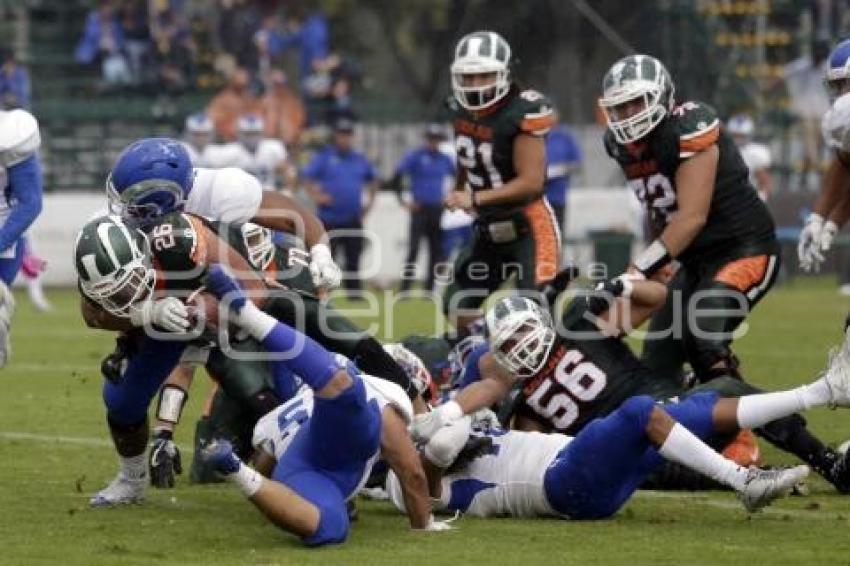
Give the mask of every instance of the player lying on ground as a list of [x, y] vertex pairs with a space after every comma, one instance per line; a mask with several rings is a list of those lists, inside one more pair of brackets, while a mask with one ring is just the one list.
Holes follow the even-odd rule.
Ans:
[[398, 477], [412, 529], [445, 530], [448, 526], [432, 519], [426, 476], [406, 429], [412, 415], [412, 407], [406, 395], [397, 385], [359, 373], [352, 363], [343, 356], [333, 355], [307, 336], [277, 321], [253, 305], [235, 281], [218, 266], [213, 266], [207, 277], [207, 288], [228, 305], [232, 313], [231, 320], [260, 342], [268, 351], [286, 353], [283, 363], [304, 380], [310, 391], [297, 396], [278, 411], [277, 419], [284, 431], [274, 449], [279, 460], [269, 480], [237, 459], [227, 441], [213, 443], [205, 449], [205, 457], [233, 482], [274, 524], [301, 537], [306, 544], [319, 545], [343, 542], [348, 535], [349, 524], [346, 503], [365, 482], [375, 461], [381, 454]]
[[[598, 293], [574, 298], [556, 327], [547, 311], [526, 297], [508, 297], [495, 304], [486, 317], [488, 340], [468, 355], [462, 382], [465, 386], [453, 400], [416, 419], [413, 430], [417, 438], [427, 439], [444, 423], [510, 398], [509, 407], [500, 411], [504, 423], [513, 415], [516, 428], [575, 435], [594, 419], [605, 416], [634, 395], [648, 395], [659, 401], [683, 397], [702, 391], [713, 391], [725, 397], [736, 397], [761, 391], [734, 378], [720, 377], [691, 390], [670, 379], [659, 378], [641, 362], [623, 340], [625, 333], [643, 323], [665, 300], [666, 289], [661, 283], [624, 276], [611, 281]], [[811, 465], [841, 492], [850, 491], [850, 472], [847, 455], [842, 456], [826, 446], [807, 429], [805, 421], [798, 415], [786, 415], [761, 427], [756, 432], [777, 447], [792, 453]], [[720, 435], [711, 440], [716, 449], [724, 448], [733, 437]], [[508, 397], [512, 388], [522, 388], [515, 396]], [[691, 478], [681, 475], [683, 481]]]
[[[758, 511], [808, 475], [807, 466], [769, 470], [742, 467], [718, 454], [702, 441], [717, 432], [732, 433], [743, 428], [754, 428], [796, 412], [829, 405], [850, 406], [850, 338], [846, 337], [820, 379], [792, 390], [721, 399], [715, 392], [700, 392], [679, 403], [659, 404], [647, 395], [632, 397], [606, 417], [594, 420], [573, 438], [565, 435], [486, 429], [472, 433], [492, 441], [491, 448], [467, 464], [440, 477], [439, 471], [449, 467], [470, 438], [470, 417], [464, 417], [439, 430], [422, 449], [423, 457], [429, 461], [431, 497], [439, 498], [445, 509], [483, 516], [560, 516], [576, 519], [602, 519], [612, 516], [665, 459], [680, 463], [735, 489], [747, 510]], [[405, 508], [394, 478], [388, 478], [388, 490], [398, 508]]]

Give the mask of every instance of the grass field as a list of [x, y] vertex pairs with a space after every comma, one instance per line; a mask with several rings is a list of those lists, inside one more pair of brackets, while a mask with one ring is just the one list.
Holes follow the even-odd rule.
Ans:
[[[748, 516], [730, 493], [692, 494], [641, 493], [610, 521], [588, 523], [545, 520], [528, 521], [459, 519], [455, 532], [436, 534], [411, 533], [404, 519], [385, 504], [360, 502], [360, 517], [344, 547], [306, 550], [293, 538], [274, 529], [230, 486], [193, 486], [183, 477], [175, 490], [150, 490], [146, 504], [122, 509], [88, 510], [87, 497], [111, 479], [116, 470], [116, 459], [108, 441], [100, 392], [99, 360], [111, 346], [110, 334], [86, 330], [77, 314], [75, 293], [57, 290], [50, 295], [57, 308], [52, 314], [36, 315], [22, 298], [14, 326], [14, 360], [0, 375], [0, 564], [405, 564], [644, 564], [842, 564], [850, 561], [850, 497], [838, 495], [820, 479], [811, 481], [812, 495], [782, 500], [761, 514]], [[808, 380], [823, 367], [828, 348], [840, 339], [840, 326], [850, 301], [836, 296], [831, 280], [798, 281], [774, 291], [757, 310], [737, 348], [750, 381], [768, 388], [790, 387]], [[811, 427], [832, 444], [850, 437], [850, 411], [817, 410], [808, 415]], [[395, 321], [397, 332], [429, 332], [425, 305], [403, 302]], [[190, 449], [192, 426], [207, 384], [198, 380], [178, 435], [180, 446]], [[794, 459], [762, 446], [770, 463], [790, 463]]]

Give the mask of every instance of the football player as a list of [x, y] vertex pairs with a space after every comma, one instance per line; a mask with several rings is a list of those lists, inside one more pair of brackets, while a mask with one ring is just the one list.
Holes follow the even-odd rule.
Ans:
[[40, 146], [40, 136], [38, 122], [29, 112], [21, 109], [7, 111], [0, 110], [0, 184], [4, 195], [0, 204], [0, 368], [8, 363], [11, 353], [10, 328], [15, 306], [14, 298], [9, 289], [22, 265], [26, 246], [23, 240], [26, 231], [42, 210], [42, 171], [37, 152]]
[[[508, 297], [495, 304], [486, 317], [488, 341], [469, 352], [462, 377], [461, 390], [453, 400], [418, 418], [413, 428], [416, 437], [430, 437], [434, 429], [463, 415], [499, 403], [502, 422], [508, 422], [512, 416], [515, 428], [576, 435], [595, 419], [609, 415], [634, 395], [647, 395], [661, 402], [709, 391], [729, 398], [761, 392], [741, 380], [722, 376], [690, 390], [673, 380], [660, 380], [634, 354], [622, 338], [629, 329], [639, 327], [665, 300], [665, 286], [659, 282], [638, 280], [633, 276], [622, 276], [605, 285], [598, 293], [577, 297], [571, 303], [556, 327], [548, 311], [526, 297]], [[850, 493], [850, 457], [840, 455], [812, 435], [800, 415], [790, 415], [769, 423], [755, 432], [782, 450], [792, 453], [811, 466], [843, 493]], [[734, 437], [712, 438], [712, 445], [719, 449], [726, 447]]]
[[[86, 321], [92, 327], [123, 331], [156, 328], [179, 333], [189, 327], [187, 306], [180, 301], [202, 286], [201, 280], [209, 264], [220, 263], [233, 267], [240, 275], [243, 287], [268, 298], [257, 296], [277, 318], [304, 326], [306, 332], [359, 362], [363, 368], [386, 378], [395, 380], [409, 390], [412, 398], [419, 396], [404, 371], [374, 338], [365, 335], [346, 319], [333, 312], [314, 295], [290, 286], [300, 278], [302, 286], [312, 285], [305, 265], [290, 264], [291, 256], [287, 253], [276, 280], [270, 279], [274, 292], [267, 292], [264, 278], [247, 263], [249, 254], [240, 230], [209, 222], [185, 213], [174, 212], [145, 225], [148, 240], [114, 217], [96, 219], [83, 228], [75, 249], [76, 264], [84, 297], [83, 310]], [[115, 481], [91, 499], [94, 506], [103, 506], [136, 501], [143, 497], [145, 479], [144, 468], [139, 468], [139, 459], [144, 457], [145, 444], [141, 440], [147, 436], [146, 408], [153, 395], [175, 366], [184, 350], [185, 342], [165, 340], [162, 335], [146, 336], [137, 330], [134, 351], [111, 355], [113, 366], [117, 357], [126, 357], [127, 367], [113, 380], [107, 380], [104, 385], [110, 427], [121, 457], [122, 469]], [[278, 397], [271, 395], [262, 380], [253, 379], [255, 372], [231, 364], [219, 354], [203, 360], [217, 375], [222, 366], [230, 371], [228, 380], [238, 399], [254, 411], [255, 418], [278, 405]], [[164, 472], [165, 486], [171, 483], [169, 467], [176, 454], [169, 430], [162, 426], [153, 442], [152, 471], [159, 465]], [[186, 397], [185, 386], [166, 387], [158, 411], [159, 420], [176, 422]], [[146, 280], [157, 281], [158, 292], [155, 296], [150, 289], [152, 282], [143, 286], [123, 276], [135, 272], [144, 273]], [[154, 269], [148, 265], [141, 249], [149, 248]], [[302, 252], [301, 263], [306, 265], [306, 255]]]
[[217, 166], [216, 154], [222, 147], [216, 146], [212, 143], [214, 135], [214, 125], [207, 115], [202, 112], [190, 115], [186, 118], [185, 125], [185, 138], [182, 143], [189, 154], [191, 162], [195, 167], [213, 167]]
[[558, 269], [560, 258], [560, 237], [556, 221], [543, 193], [546, 169], [544, 137], [557, 120], [551, 103], [538, 91], [521, 89], [510, 77], [511, 48], [499, 34], [488, 31], [479, 31], [465, 36], [458, 42], [451, 68], [453, 95], [449, 102], [454, 128], [458, 167], [456, 186], [445, 201], [446, 207], [474, 213], [476, 217], [473, 237], [462, 249], [455, 260], [452, 281], [445, 293], [443, 309], [461, 337], [467, 333], [466, 325], [480, 317], [479, 307], [486, 297], [512, 275], [516, 275], [516, 288], [532, 289], [554, 276]]
[[405, 393], [396, 385], [359, 373], [352, 363], [342, 356], [334, 356], [311, 339], [276, 321], [252, 304], [236, 282], [215, 265], [206, 277], [207, 288], [219, 298], [227, 298], [236, 323], [271, 352], [297, 352], [282, 362], [303, 379], [310, 388], [262, 420], [274, 429], [266, 449], [278, 459], [270, 478], [265, 478], [242, 462], [226, 441], [212, 443], [205, 451], [205, 457], [277, 526], [300, 537], [306, 545], [317, 546], [344, 542], [349, 532], [349, 519], [346, 504], [366, 481], [377, 458], [382, 456], [397, 476], [411, 527], [416, 530], [441, 531], [451, 528], [444, 522], [436, 521], [432, 515], [425, 472], [406, 429], [412, 417], [412, 407]]
[[824, 254], [829, 251], [840, 228], [850, 217], [850, 123], [850, 38], [839, 43], [830, 54], [827, 63], [825, 82], [833, 103], [822, 119], [822, 131], [826, 145], [834, 152], [824, 176], [822, 189], [800, 234], [798, 245], [798, 257], [802, 268], [807, 271], [817, 271], [824, 260]]
[[260, 182], [265, 190], [279, 190], [285, 187], [285, 180], [288, 174], [287, 167], [287, 152], [282, 142], [277, 139], [265, 138], [264, 133], [265, 126], [264, 121], [258, 114], [247, 114], [240, 117], [237, 123], [239, 140], [225, 146], [222, 150], [222, 158], [221, 165], [240, 168], [255, 176]]
[[[470, 417], [464, 417], [443, 428], [426, 443], [421, 453], [427, 461], [432, 498], [439, 498], [438, 508], [485, 517], [500, 516], [530, 517], [549, 516], [583, 520], [605, 519], [615, 514], [653, 471], [666, 460], [681, 464], [734, 489], [747, 511], [756, 512], [806, 478], [809, 471], [806, 466], [769, 470], [740, 466], [711, 449], [702, 441], [718, 433], [732, 434], [742, 429], [760, 427], [773, 420], [816, 407], [830, 406], [850, 406], [850, 341], [846, 338], [824, 374], [812, 383], [789, 390], [734, 398], [719, 398], [716, 392], [701, 392], [677, 403], [658, 404], [651, 396], [633, 396], [606, 417], [593, 420], [575, 436], [483, 428], [472, 433], [490, 443], [479, 448], [477, 457], [448, 470], [469, 440], [471, 429]], [[386, 488], [398, 509], [407, 509], [396, 479], [390, 473]]]
[[[629, 185], [646, 208], [653, 239], [646, 249], [633, 260], [633, 271], [647, 278], [676, 259], [681, 266], [671, 285], [678, 293], [669, 293], [667, 306], [653, 316], [649, 330], [657, 336], [645, 342], [643, 358], [658, 376], [680, 376], [684, 361], [689, 362], [697, 380], [703, 382], [719, 376], [737, 375], [737, 360], [731, 350], [732, 333], [772, 286], [779, 267], [779, 247], [772, 218], [748, 178], [748, 171], [731, 137], [721, 127], [716, 111], [702, 102], [689, 101], [676, 104], [672, 79], [660, 61], [647, 55], [630, 55], [616, 62], [605, 75], [599, 104], [607, 119], [606, 151], [621, 166]], [[680, 300], [690, 316], [676, 320], [673, 303]], [[682, 326], [682, 339], [676, 338], [675, 327]], [[718, 316], [721, 309], [728, 314]]]

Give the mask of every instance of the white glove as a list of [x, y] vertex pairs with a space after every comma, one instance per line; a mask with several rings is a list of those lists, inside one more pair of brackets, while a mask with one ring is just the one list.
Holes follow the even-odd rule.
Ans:
[[334, 261], [330, 250], [328, 246], [324, 244], [315, 244], [310, 251], [311, 258], [309, 268], [313, 283], [318, 288], [331, 289], [339, 287], [342, 279], [342, 274], [340, 269]]
[[188, 309], [184, 303], [175, 297], [167, 297], [159, 300], [147, 300], [133, 307], [130, 313], [130, 322], [137, 327], [144, 327], [150, 325], [154, 325], [168, 332], [185, 332], [190, 326]]
[[438, 532], [455, 530], [457, 528], [450, 524], [459, 516], [457, 514], [451, 519], [437, 521], [432, 514], [428, 523], [424, 528], [416, 530], [427, 532]]
[[456, 421], [440, 428], [423, 448], [421, 454], [433, 465], [441, 469], [446, 469], [453, 463], [465, 445], [470, 436], [472, 424], [472, 418], [464, 417]]
[[811, 213], [807, 219], [805, 224], [800, 234], [798, 245], [798, 256], [800, 267], [805, 271], [809, 272], [818, 270], [820, 264], [824, 259], [820, 249], [822, 232], [824, 228], [824, 219], [818, 213]]
[[443, 427], [460, 419], [464, 416], [463, 410], [457, 402], [450, 401], [439, 406], [432, 411], [422, 414], [416, 416], [411, 427], [411, 435], [414, 441], [418, 443], [424, 443], [428, 441]]
[[839, 230], [838, 224], [828, 219], [823, 225], [820, 238], [820, 251], [822, 256], [831, 249], [832, 244]]

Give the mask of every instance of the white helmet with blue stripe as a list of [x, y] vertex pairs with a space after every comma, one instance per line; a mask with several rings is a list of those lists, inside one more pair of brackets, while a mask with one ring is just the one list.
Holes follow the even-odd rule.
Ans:
[[835, 99], [846, 92], [850, 89], [850, 38], [841, 42], [832, 49], [827, 61], [827, 67], [825, 75], [825, 83], [831, 97]]

